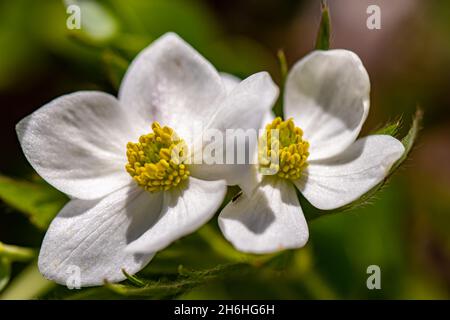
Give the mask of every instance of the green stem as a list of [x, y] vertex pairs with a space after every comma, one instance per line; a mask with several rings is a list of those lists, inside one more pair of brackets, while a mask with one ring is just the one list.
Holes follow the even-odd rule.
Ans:
[[288, 72], [288, 67], [286, 57], [284, 52], [281, 48], [277, 53], [278, 63], [279, 61], [280, 75], [281, 76], [280, 83], [280, 94], [277, 102], [273, 110], [276, 116], [281, 117], [283, 117], [283, 103], [284, 89], [287, 76]]
[[338, 294], [334, 290], [327, 282], [323, 277], [321, 273], [315, 268], [314, 257], [313, 252], [310, 247], [308, 247], [295, 251], [294, 262], [292, 269], [298, 276], [300, 282], [309, 293], [312, 298], [317, 299], [338, 299]]
[[4, 257], [11, 261], [20, 261], [24, 262], [28, 261], [32, 259], [36, 256], [36, 254], [35, 250], [28, 248], [11, 245], [3, 244], [5, 243], [0, 242], [0, 256]]
[[303, 284], [310, 293], [314, 299], [327, 299], [325, 300], [337, 299], [337, 296], [333, 290], [329, 287], [327, 283], [319, 273], [312, 269], [307, 272], [307, 273], [302, 279]]
[[286, 57], [284, 51], [280, 49], [279, 51], [278, 49], [277, 55], [279, 63], [281, 76], [281, 84], [284, 89], [284, 86], [288, 72], [288, 67]]
[[222, 237], [218, 235], [216, 231], [209, 225], [206, 225], [200, 229], [198, 233], [205, 241], [215, 253], [223, 257], [228, 260], [241, 262], [247, 259], [246, 255], [240, 253], [233, 249], [229, 243], [225, 241]]
[[263, 265], [279, 254], [277, 253], [273, 254], [257, 255], [241, 253], [234, 249], [229, 242], [228, 242], [220, 235], [209, 225], [206, 225], [200, 229], [198, 233], [205, 241], [216, 254], [230, 261], [240, 263], [246, 263], [255, 266], [259, 266]]

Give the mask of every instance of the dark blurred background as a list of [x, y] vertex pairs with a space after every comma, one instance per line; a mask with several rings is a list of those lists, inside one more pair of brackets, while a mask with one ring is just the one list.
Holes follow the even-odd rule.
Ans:
[[[402, 114], [406, 129], [418, 104], [426, 112], [420, 140], [406, 165], [371, 205], [346, 213], [319, 218], [310, 224], [311, 236], [307, 247], [296, 252], [288, 270], [268, 275], [261, 271], [244, 279], [227, 279], [196, 289], [185, 296], [191, 298], [436, 298], [450, 298], [450, 292], [450, 1], [388, 0], [331, 0], [332, 48], [343, 48], [354, 51], [360, 56], [370, 75], [372, 87], [370, 116], [364, 128], [365, 134]], [[290, 66], [312, 50], [320, 19], [320, 2], [287, 0], [148, 0], [62, 1], [2, 0], [0, 4], [0, 69], [1, 141], [0, 174], [16, 178], [35, 180], [33, 171], [24, 158], [13, 127], [22, 118], [59, 95], [83, 89], [98, 89], [116, 94], [118, 85], [128, 62], [155, 38], [168, 31], [175, 31], [212, 62], [218, 70], [245, 77], [257, 71], [268, 70], [277, 83], [281, 78], [276, 56], [277, 49], [284, 49]], [[3, 203], [0, 207], [0, 241], [38, 248], [44, 233], [29, 223], [27, 218]], [[66, 29], [66, 4], [82, 3], [82, 30]], [[366, 287], [366, 267], [372, 264], [380, 265], [382, 273], [382, 290], [369, 291]], [[369, 30], [366, 26], [367, 8], [371, 3], [381, 7], [381, 30]], [[14, 268], [16, 274], [23, 267], [19, 265]]]

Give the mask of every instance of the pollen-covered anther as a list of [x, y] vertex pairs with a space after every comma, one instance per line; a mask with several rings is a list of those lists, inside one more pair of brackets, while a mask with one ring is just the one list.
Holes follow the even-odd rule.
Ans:
[[153, 132], [139, 137], [139, 142], [135, 143], [129, 142], [127, 145], [127, 154], [128, 162], [126, 166], [126, 170], [139, 185], [149, 192], [154, 192], [168, 190], [178, 185], [189, 177], [190, 173], [184, 161], [187, 156], [187, 147], [184, 141], [178, 137], [174, 130], [167, 126], [161, 127], [158, 122], [154, 122], [151, 127]]
[[260, 141], [258, 153], [260, 169], [263, 169], [282, 178], [296, 180], [300, 178], [304, 169], [308, 166], [307, 159], [309, 155], [309, 143], [303, 139], [303, 132], [300, 128], [295, 126], [293, 119], [289, 119], [285, 121], [278, 117], [265, 127], [265, 132]]

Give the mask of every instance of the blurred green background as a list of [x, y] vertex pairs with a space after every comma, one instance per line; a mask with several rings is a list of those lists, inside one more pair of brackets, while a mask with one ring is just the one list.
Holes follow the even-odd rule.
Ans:
[[[304, 249], [281, 253], [267, 266], [256, 266], [193, 285], [193, 290], [147, 296], [151, 298], [176, 296], [180, 298], [225, 298], [324, 299], [329, 298], [446, 299], [450, 297], [450, 38], [450, 2], [440, 1], [398, 0], [394, 1], [339, 0], [330, 2], [332, 29], [331, 47], [352, 50], [360, 56], [370, 75], [372, 87], [371, 113], [363, 131], [367, 133], [402, 114], [406, 129], [417, 105], [426, 112], [419, 142], [407, 163], [370, 205], [339, 214], [321, 217], [310, 222], [310, 241]], [[115, 94], [127, 64], [140, 50], [167, 31], [175, 31], [214, 64], [218, 70], [245, 77], [257, 71], [268, 70], [278, 83], [280, 76], [276, 55], [279, 48], [284, 49], [290, 66], [312, 49], [320, 19], [320, 2], [287, 0], [147, 0], [63, 1], [1, 0], [0, 5], [0, 89], [2, 153], [0, 159], [0, 242], [39, 249], [48, 221], [66, 199], [39, 180], [23, 156], [13, 127], [22, 118], [57, 96], [82, 89], [97, 89]], [[216, 221], [212, 222], [198, 233], [180, 240], [159, 254], [141, 274], [149, 279], [168, 281], [176, 277], [178, 266], [198, 270], [229, 262], [236, 254], [223, 240], [217, 230]], [[34, 263], [12, 263], [11, 283], [5, 290], [9, 297], [36, 298], [123, 298], [104, 288], [73, 291], [44, 282], [36, 272]], [[71, 3], [81, 4], [82, 30], [67, 30], [66, 6]], [[368, 4], [378, 4], [381, 9], [381, 30], [369, 30], [366, 26]], [[381, 290], [368, 290], [366, 285], [368, 265], [378, 265], [381, 269]], [[0, 287], [2, 273], [8, 273], [9, 265], [0, 263]]]

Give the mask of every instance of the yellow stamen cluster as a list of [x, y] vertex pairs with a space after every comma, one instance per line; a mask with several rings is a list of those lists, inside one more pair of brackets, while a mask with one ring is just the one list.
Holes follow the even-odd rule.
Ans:
[[153, 132], [140, 137], [139, 142], [135, 143], [129, 142], [127, 145], [127, 154], [128, 162], [126, 166], [126, 170], [141, 187], [150, 192], [155, 192], [169, 189], [176, 186], [182, 181], [187, 179], [190, 173], [183, 162], [187, 155], [187, 148], [183, 140], [178, 137], [174, 130], [167, 126], [161, 127], [158, 122], [154, 122], [151, 127]]
[[270, 174], [275, 174], [279, 177], [294, 180], [299, 179], [303, 171], [307, 165], [307, 159], [309, 155], [309, 143], [303, 139], [303, 131], [299, 128], [295, 126], [293, 119], [289, 119], [285, 121], [278, 117], [265, 127], [265, 133], [260, 140], [259, 149], [259, 161], [260, 169], [263, 173]]

